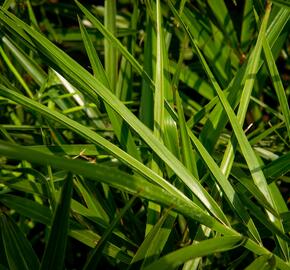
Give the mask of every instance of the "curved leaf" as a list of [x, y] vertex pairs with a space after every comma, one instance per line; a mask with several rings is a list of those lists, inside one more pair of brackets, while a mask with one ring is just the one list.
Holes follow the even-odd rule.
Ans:
[[218, 237], [208, 240], [203, 241], [187, 247], [178, 250], [174, 252], [168, 254], [160, 258], [160, 259], [146, 267], [145, 270], [163, 270], [161, 269], [168, 270], [172, 270], [189, 260], [199, 257], [207, 256], [214, 253], [219, 252], [228, 251], [226, 250], [231, 250], [243, 244], [243, 237], [233, 236], [228, 237], [224, 236], [225, 237]]

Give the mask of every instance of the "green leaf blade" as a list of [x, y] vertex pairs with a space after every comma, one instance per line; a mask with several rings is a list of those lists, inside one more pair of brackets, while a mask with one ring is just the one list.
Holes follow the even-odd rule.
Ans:
[[64, 185], [62, 189], [61, 196], [60, 200], [56, 208], [53, 218], [52, 225], [49, 236], [48, 241], [42, 260], [40, 270], [52, 269], [63, 269], [64, 265], [65, 256], [67, 239], [69, 222], [70, 205], [71, 199], [72, 194], [73, 184], [72, 174], [70, 172], [65, 180]]
[[1, 232], [6, 255], [10, 269], [21, 270], [19, 269], [32, 270], [38, 270], [40, 265], [38, 259], [29, 242], [23, 233], [11, 218], [2, 213], [1, 212], [0, 221], [0, 228]]

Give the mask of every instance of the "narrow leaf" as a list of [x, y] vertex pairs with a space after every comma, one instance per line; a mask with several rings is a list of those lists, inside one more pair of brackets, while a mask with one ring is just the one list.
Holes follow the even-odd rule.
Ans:
[[67, 177], [63, 186], [60, 199], [57, 206], [53, 217], [52, 224], [48, 240], [42, 260], [41, 265], [41, 270], [56, 269], [62, 270], [64, 267], [64, 263], [66, 248], [69, 221], [70, 205], [72, 193], [73, 183], [72, 175], [70, 172]]
[[286, 126], [288, 133], [288, 140], [290, 140], [290, 111], [288, 102], [284, 88], [276, 65], [275, 60], [272, 53], [267, 40], [268, 39], [264, 38], [263, 43], [263, 48], [266, 60], [266, 62], [276, 93], [279, 101]]
[[122, 209], [112, 221], [109, 226], [104, 233], [91, 254], [86, 263], [83, 269], [84, 270], [89, 270], [98, 269], [96, 268], [101, 258], [104, 249], [113, 231], [127, 211], [131, 208], [137, 196], [133, 196], [126, 204]]
[[289, 1], [285, 0], [271, 0], [272, 3], [273, 1], [273, 3], [278, 5], [282, 7], [290, 9], [290, 5]]
[[261, 256], [260, 256], [256, 259], [248, 266], [244, 269], [247, 270], [257, 270], [255, 269], [264, 270], [272, 270], [276, 269], [275, 266], [275, 259], [273, 256], [267, 255], [263, 255]]
[[218, 252], [222, 252], [224, 251], [231, 250], [240, 246], [243, 242], [243, 238], [238, 236], [232, 236], [230, 237], [218, 237], [208, 240], [203, 241], [195, 244], [178, 250], [168, 254], [146, 267], [145, 270], [171, 270], [175, 269], [182, 264], [189, 260], [199, 257], [201, 257]]
[[188, 214], [191, 218], [196, 219], [200, 222], [221, 232], [226, 233], [226, 232], [233, 233], [232, 229], [222, 224], [208, 214], [198, 206], [193, 203], [189, 200], [184, 200], [182, 196], [174, 196], [163, 189], [139, 177], [133, 176], [116, 169], [94, 164], [95, 165], [76, 160], [68, 160], [57, 156], [51, 159], [51, 155], [43, 154], [43, 153], [27, 149], [26, 148], [10, 144], [6, 142], [0, 141], [0, 150], [1, 154], [15, 159], [26, 160], [39, 164], [45, 165], [49, 164], [49, 165], [76, 173], [98, 181], [101, 181], [117, 188], [133, 194], [140, 193], [140, 196], [164, 205], [170, 207], [174, 204], [173, 208], [187, 216]]
[[29, 242], [23, 233], [11, 218], [0, 212], [0, 228], [1, 232], [6, 255], [9, 266], [10, 269], [21, 270], [38, 270], [40, 265], [38, 259]]

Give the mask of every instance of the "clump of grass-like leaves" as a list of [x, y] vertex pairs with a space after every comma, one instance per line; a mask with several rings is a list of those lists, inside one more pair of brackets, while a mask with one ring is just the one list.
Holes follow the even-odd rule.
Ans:
[[290, 213], [287, 204], [289, 200], [290, 140], [289, 85], [290, 55], [290, 4], [284, 0], [267, 1], [179, 0], [144, 0], [105, 0], [103, 6], [94, 6], [87, 1], [23, 1], [5, 0], [0, 10], [0, 206], [0, 269], [151, 269], [249, 269], [289, 269]]

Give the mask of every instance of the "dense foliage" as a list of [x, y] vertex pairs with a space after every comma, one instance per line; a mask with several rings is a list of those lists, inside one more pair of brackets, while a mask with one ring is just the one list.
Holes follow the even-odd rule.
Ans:
[[184, 269], [289, 269], [290, 215], [288, 207], [290, 174], [290, 117], [288, 100], [290, 93], [290, 6], [287, 0], [264, 1], [182, 0], [117, 0], [92, 1], [25, 0], [21, 1], [5, 0], [0, 10], [0, 245], [0, 269]]

